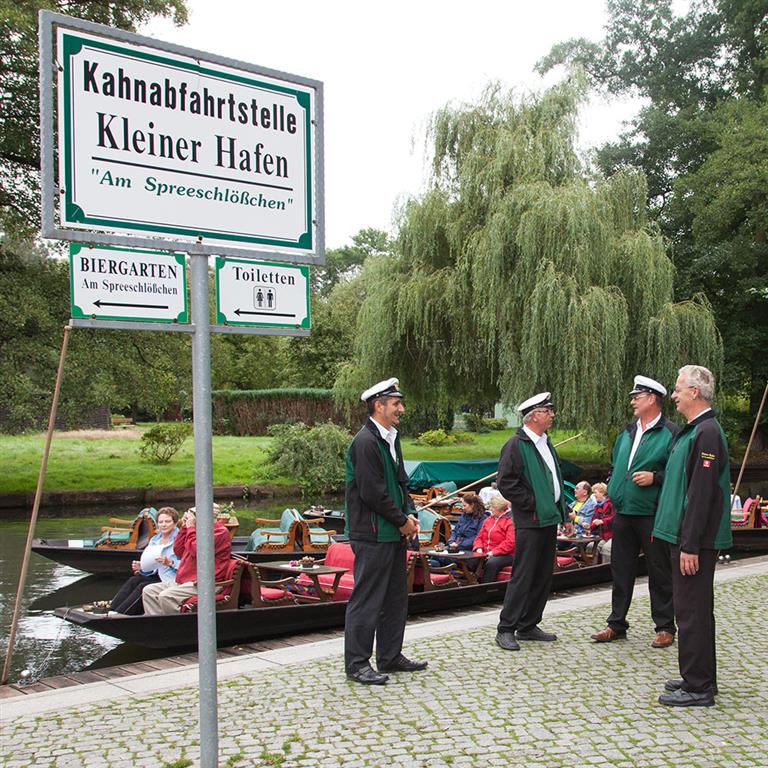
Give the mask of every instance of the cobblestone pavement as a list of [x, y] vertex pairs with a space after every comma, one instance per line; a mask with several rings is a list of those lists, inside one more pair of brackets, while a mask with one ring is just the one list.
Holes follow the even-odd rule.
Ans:
[[[430, 661], [427, 672], [394, 675], [386, 687], [362, 687], [346, 682], [339, 655], [219, 682], [220, 766], [230, 768], [264, 766], [342, 768], [434, 768], [470, 766], [661, 768], [677, 765], [687, 768], [764, 768], [768, 763], [764, 744], [768, 728], [768, 613], [766, 607], [768, 576], [749, 576], [716, 585], [720, 693], [716, 707], [671, 710], [656, 703], [665, 679], [677, 676], [676, 648], [652, 649], [649, 644], [653, 635], [647, 599], [635, 599], [630, 615], [631, 628], [628, 640], [600, 646], [590, 642], [589, 633], [604, 626], [608, 606], [560, 612], [545, 620], [542, 626], [559, 634], [557, 643], [527, 643], [519, 653], [504, 652], [494, 645], [494, 629], [484, 627], [460, 634], [443, 634], [408, 644], [406, 654]], [[7, 721], [2, 726], [0, 756], [6, 768], [50, 767], [55, 768], [180, 768], [198, 765], [196, 688], [190, 688], [78, 707], [73, 689], [73, 706], [50, 714]]]

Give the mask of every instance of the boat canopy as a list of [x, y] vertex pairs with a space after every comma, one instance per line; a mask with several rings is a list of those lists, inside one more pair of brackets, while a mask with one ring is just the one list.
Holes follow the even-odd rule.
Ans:
[[[452, 461], [423, 461], [405, 460], [405, 468], [409, 478], [409, 487], [415, 490], [419, 490], [452, 481], [460, 488], [489, 475], [497, 470], [498, 464], [498, 459], [471, 459]], [[564, 478], [571, 480], [579, 480], [581, 473], [581, 468], [571, 462], [561, 459], [561, 466]], [[486, 482], [491, 483], [492, 478]]]

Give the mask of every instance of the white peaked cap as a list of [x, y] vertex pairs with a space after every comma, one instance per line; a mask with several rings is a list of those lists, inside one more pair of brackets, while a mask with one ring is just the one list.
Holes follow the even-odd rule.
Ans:
[[634, 385], [630, 395], [634, 395], [647, 392], [660, 395], [663, 397], [667, 395], [667, 390], [662, 384], [648, 377], [640, 375], [636, 375], [634, 378]]
[[366, 402], [375, 397], [405, 397], [398, 389], [399, 379], [395, 378], [391, 378], [386, 380], [379, 382], [363, 392], [361, 395], [361, 401]]
[[517, 409], [523, 416], [537, 407], [552, 407], [551, 396], [551, 392], [544, 392], [535, 395], [518, 405]]

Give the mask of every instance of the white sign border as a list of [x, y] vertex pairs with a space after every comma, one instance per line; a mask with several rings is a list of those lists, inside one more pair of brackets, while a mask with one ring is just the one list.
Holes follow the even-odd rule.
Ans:
[[[48, 11], [41, 11], [39, 28], [40, 44], [40, 104], [42, 215], [41, 234], [43, 238], [106, 245], [123, 246], [258, 259], [292, 263], [321, 265], [325, 263], [324, 180], [324, 122], [322, 82], [173, 44]], [[56, 177], [54, 117], [56, 100], [54, 86], [58, 66], [54, 59], [54, 33], [58, 26], [110, 39], [148, 47], [218, 65], [311, 88], [315, 90], [315, 162], [312, 193], [314, 201], [314, 230], [312, 251], [276, 249], [272, 246], [249, 243], [239, 248], [219, 243], [209, 245], [200, 237], [197, 242], [187, 240], [180, 241], [160, 236], [154, 237], [109, 232], [68, 229], [57, 226], [55, 219], [59, 187]]]

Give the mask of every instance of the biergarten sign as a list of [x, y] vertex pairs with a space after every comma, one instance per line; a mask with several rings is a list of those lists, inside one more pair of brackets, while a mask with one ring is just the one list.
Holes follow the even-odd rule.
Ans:
[[186, 284], [186, 261], [184, 255], [109, 247], [88, 247], [77, 244], [70, 244], [71, 318], [80, 318], [185, 323], [189, 320], [188, 314]]

